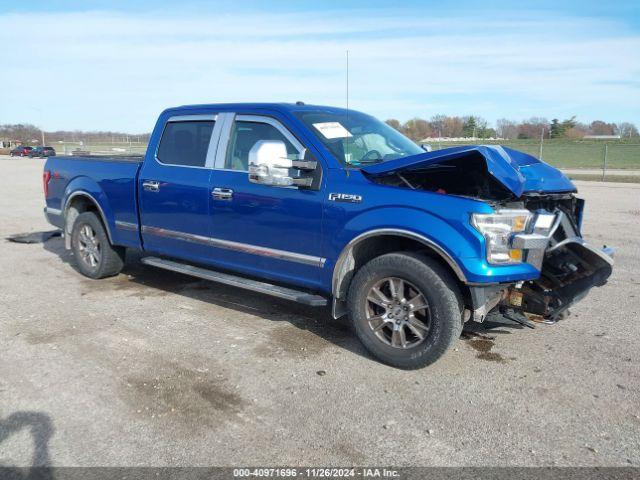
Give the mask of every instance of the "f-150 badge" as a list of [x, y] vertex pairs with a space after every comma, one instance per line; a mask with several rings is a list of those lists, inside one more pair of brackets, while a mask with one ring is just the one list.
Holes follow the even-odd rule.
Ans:
[[332, 201], [341, 202], [358, 203], [362, 202], [362, 197], [361, 195], [341, 193], [330, 193], [328, 198]]

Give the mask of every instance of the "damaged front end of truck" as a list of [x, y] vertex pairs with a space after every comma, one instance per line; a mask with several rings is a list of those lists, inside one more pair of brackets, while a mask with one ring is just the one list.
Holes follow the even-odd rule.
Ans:
[[[571, 181], [558, 170], [528, 154], [499, 146], [471, 146], [451, 148], [390, 161], [363, 168], [364, 174], [376, 183], [471, 198], [489, 203], [496, 212], [505, 212], [509, 220], [518, 224], [516, 228], [500, 230], [501, 224], [481, 225], [483, 218], [472, 218], [470, 222], [480, 230], [493, 228], [493, 235], [504, 235], [500, 239], [506, 246], [501, 258], [494, 263], [514, 261], [528, 263], [540, 272], [538, 278], [480, 288], [471, 288], [471, 305], [469, 318], [482, 322], [491, 311], [501, 311], [515, 321], [529, 325], [531, 320], [549, 323], [565, 317], [570, 306], [584, 297], [592, 287], [604, 285], [612, 272], [613, 250], [607, 247], [599, 249], [587, 244], [582, 237], [581, 230], [584, 201], [575, 196], [576, 190]], [[487, 244], [492, 240], [487, 236]]]
[[[511, 245], [514, 249], [523, 251], [523, 259], [540, 271], [540, 278], [519, 283], [507, 289], [500, 303], [503, 307], [508, 307], [534, 318], [541, 318], [548, 321], [555, 321], [563, 317], [570, 306], [584, 297], [592, 287], [604, 285], [612, 272], [613, 261], [611, 248], [597, 249], [586, 243], [580, 234], [579, 219], [582, 212], [583, 202], [575, 197], [571, 197], [549, 199], [541, 198], [525, 198], [525, 207], [533, 213], [531, 225], [525, 232], [513, 235]], [[541, 199], [546, 205], [545, 209], [538, 208]], [[570, 204], [575, 208], [565, 208]]]

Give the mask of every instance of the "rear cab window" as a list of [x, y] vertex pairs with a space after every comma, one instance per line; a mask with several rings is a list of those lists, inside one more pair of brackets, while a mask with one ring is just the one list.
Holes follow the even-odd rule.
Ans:
[[206, 162], [207, 154], [215, 122], [214, 120], [187, 120], [183, 121], [171, 121], [167, 123], [163, 132], [157, 151], [157, 158], [160, 163], [167, 165], [194, 167], [204, 167]]

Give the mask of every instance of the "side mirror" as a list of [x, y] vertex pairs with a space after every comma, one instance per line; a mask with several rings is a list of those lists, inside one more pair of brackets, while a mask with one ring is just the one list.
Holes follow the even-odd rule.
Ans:
[[287, 157], [287, 151], [285, 143], [279, 140], [260, 140], [250, 149], [248, 157], [248, 174], [250, 182], [267, 185], [283, 187], [293, 186], [310, 187], [314, 181], [312, 175], [305, 175], [303, 171], [314, 170], [318, 164], [314, 161], [306, 161], [292, 160]]

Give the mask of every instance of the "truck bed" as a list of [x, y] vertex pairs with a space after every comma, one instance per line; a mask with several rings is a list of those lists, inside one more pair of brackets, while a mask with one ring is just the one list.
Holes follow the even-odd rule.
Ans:
[[64, 156], [48, 157], [44, 169], [50, 172], [49, 193], [46, 199], [47, 215], [52, 223], [62, 228], [62, 214], [74, 195], [81, 193], [95, 198], [103, 210], [102, 214], [112, 239], [120, 244], [134, 247], [139, 245], [137, 202], [137, 175], [143, 160], [143, 156], [91, 156]]

